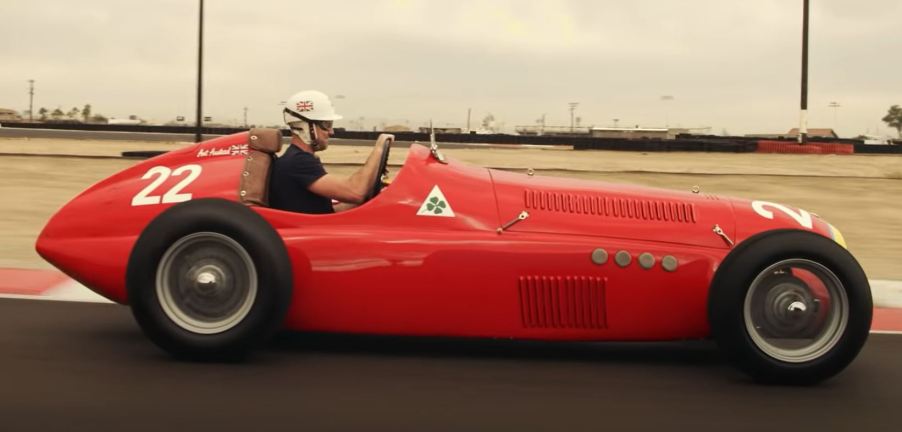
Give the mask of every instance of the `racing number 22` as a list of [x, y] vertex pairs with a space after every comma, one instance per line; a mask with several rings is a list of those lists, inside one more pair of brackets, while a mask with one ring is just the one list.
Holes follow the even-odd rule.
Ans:
[[763, 201], [755, 201], [751, 203], [754, 210], [760, 216], [769, 219], [774, 219], [774, 212], [768, 209], [767, 206], [782, 212], [793, 219], [802, 226], [808, 229], [813, 229], [813, 222], [811, 214], [804, 210], [800, 209], [797, 211], [783, 205], [775, 203]]
[[[164, 166], [156, 166], [149, 169], [141, 178], [143, 180], [154, 178], [152, 182], [134, 196], [131, 202], [131, 206], [152, 205], [166, 203], [176, 203], [192, 200], [192, 193], [181, 193], [182, 190], [198, 178], [202, 170], [201, 166], [196, 164], [191, 164], [178, 167], [173, 170]], [[170, 177], [177, 177], [181, 176], [187, 172], [187, 176], [169, 190], [162, 195], [149, 195], [153, 192]]]

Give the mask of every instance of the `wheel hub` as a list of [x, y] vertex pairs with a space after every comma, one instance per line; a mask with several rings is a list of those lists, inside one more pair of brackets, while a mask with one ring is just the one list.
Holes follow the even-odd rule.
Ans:
[[253, 261], [245, 249], [234, 240], [222, 234], [210, 232], [202, 232], [189, 235], [178, 240], [164, 253], [157, 270], [156, 287], [157, 297], [164, 312], [175, 324], [191, 332], [199, 334], [214, 334], [224, 332], [239, 324], [249, 313], [257, 293], [257, 275]]
[[804, 259], [789, 259], [777, 263], [762, 271], [754, 280], [747, 291], [743, 309], [744, 319], [749, 337], [758, 348], [772, 358], [791, 363], [800, 363], [814, 360], [831, 349], [838, 342], [848, 323], [848, 297], [840, 279], [828, 268], [816, 262]]
[[795, 301], [789, 305], [788, 310], [789, 314], [795, 316], [800, 316], [806, 312], [808, 308], [804, 302], [799, 301]]
[[791, 283], [781, 283], [775, 285], [769, 290], [765, 299], [764, 314], [765, 321], [761, 328], [771, 335], [785, 337], [789, 337], [798, 334], [811, 325], [813, 320], [816, 316], [816, 310], [811, 305], [815, 304], [807, 286]]
[[215, 293], [220, 287], [220, 282], [222, 279], [222, 270], [213, 266], [205, 266], [196, 271], [194, 287], [200, 293], [209, 295]]

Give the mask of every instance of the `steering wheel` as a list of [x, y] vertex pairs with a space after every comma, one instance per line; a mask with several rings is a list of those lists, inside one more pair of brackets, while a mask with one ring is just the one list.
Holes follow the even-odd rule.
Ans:
[[382, 145], [382, 156], [377, 170], [377, 174], [369, 193], [367, 194], [366, 201], [368, 201], [380, 193], [384, 186], [383, 179], [388, 172], [387, 167], [391, 146], [395, 139], [394, 135], [388, 134], [381, 134], [377, 140], [377, 146]]

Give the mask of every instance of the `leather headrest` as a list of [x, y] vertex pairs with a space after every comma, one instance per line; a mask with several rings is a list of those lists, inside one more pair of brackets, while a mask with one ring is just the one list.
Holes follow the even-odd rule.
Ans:
[[282, 143], [282, 138], [281, 131], [277, 129], [267, 128], [254, 128], [249, 131], [249, 147], [254, 150], [272, 154], [278, 153], [281, 149]]

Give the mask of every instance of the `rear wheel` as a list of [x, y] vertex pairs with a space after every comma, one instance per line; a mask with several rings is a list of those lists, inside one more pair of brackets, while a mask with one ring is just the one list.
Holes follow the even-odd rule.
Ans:
[[[791, 363], [802, 363], [816, 359], [836, 345], [848, 325], [849, 317], [849, 300], [842, 282], [833, 271], [818, 263], [802, 259], [789, 259], [773, 264], [761, 272], [752, 283], [745, 297], [743, 312], [746, 330], [756, 347], [772, 358]], [[808, 282], [798, 277], [793, 275], [805, 275]]]
[[177, 356], [195, 359], [241, 358], [282, 324], [290, 300], [292, 287], [291, 266], [283, 243], [276, 232], [257, 214], [243, 205], [223, 200], [207, 199], [191, 201], [177, 205], [164, 212], [148, 225], [137, 241], [130, 257], [127, 273], [128, 299], [137, 322], [148, 337], [163, 349]]
[[758, 381], [776, 383], [798, 384], [815, 383], [839, 373], [854, 359], [866, 340], [871, 323], [872, 304], [868, 282], [859, 265], [849, 253], [833, 241], [812, 233], [795, 231], [775, 231], [750, 239], [735, 249], [720, 266], [714, 279], [709, 297], [709, 320], [713, 336], [720, 347], [737, 365]]

